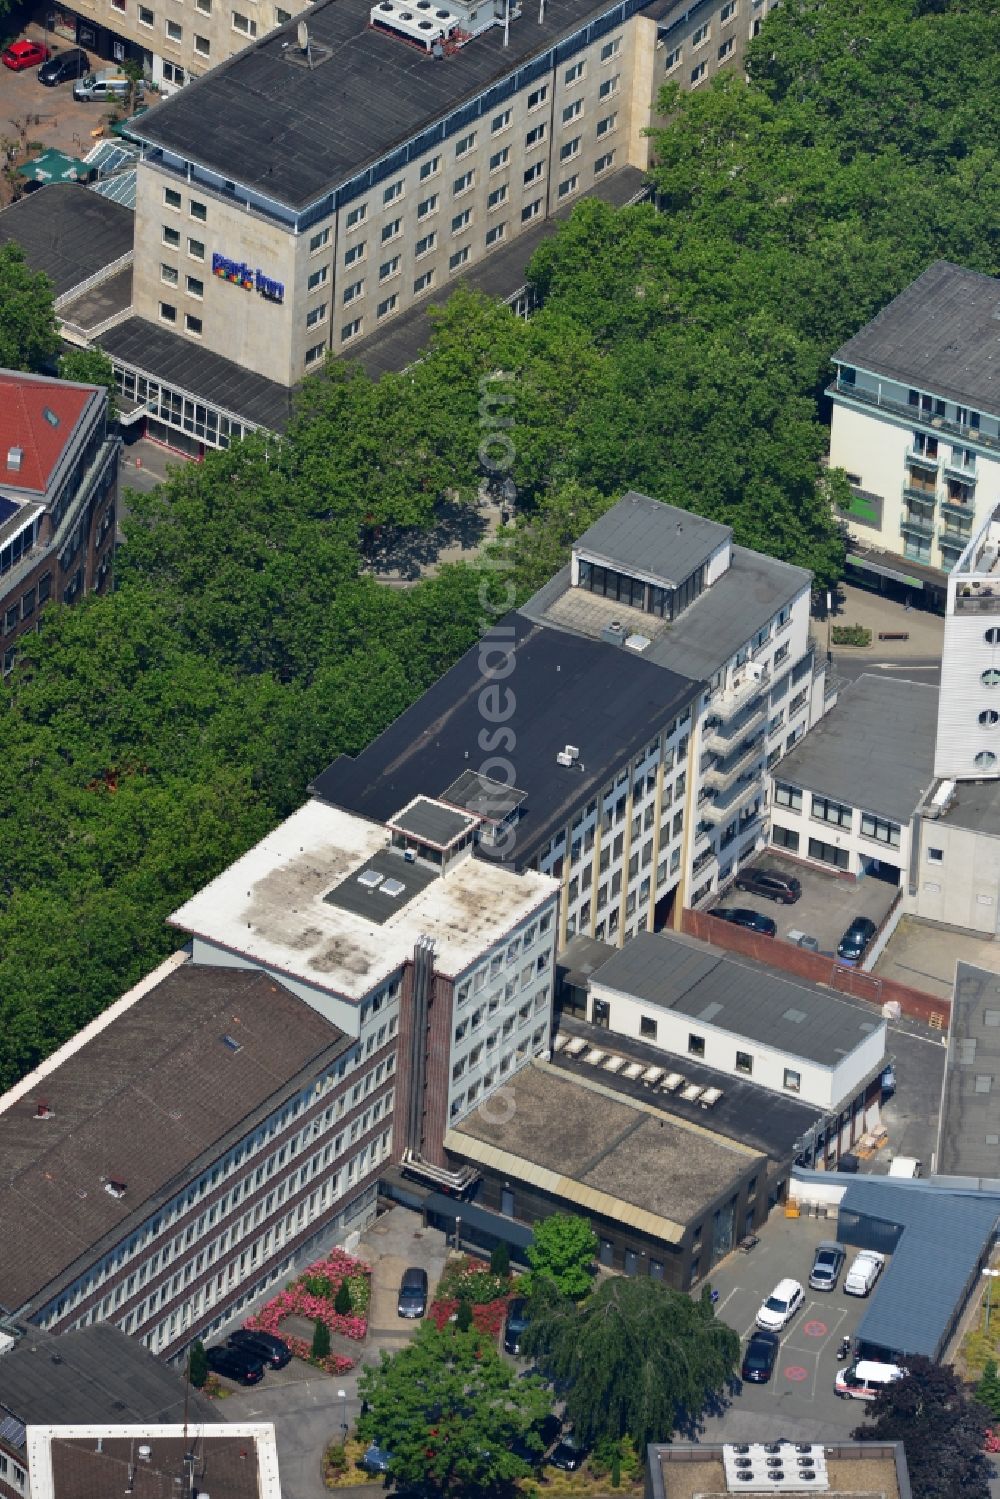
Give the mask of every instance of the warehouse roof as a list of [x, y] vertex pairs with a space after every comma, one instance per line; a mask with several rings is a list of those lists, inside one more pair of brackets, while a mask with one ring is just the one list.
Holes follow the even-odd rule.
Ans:
[[445, 1148], [479, 1163], [516, 1174], [546, 1192], [670, 1242], [680, 1242], [686, 1225], [744, 1177], [759, 1154], [750, 1148], [721, 1138], [702, 1126], [667, 1117], [651, 1105], [624, 1097], [590, 1079], [573, 1077], [537, 1060], [504, 1085], [504, 1109], [498, 1110], [489, 1100], [446, 1134]]
[[[113, 1324], [105, 1323], [67, 1331], [57, 1337], [32, 1327], [0, 1360], [0, 1409], [23, 1426], [56, 1423], [74, 1424], [105, 1422], [118, 1425], [130, 1420], [151, 1423], [183, 1421], [186, 1395], [184, 1378], [176, 1370], [156, 1359], [139, 1340], [128, 1337]], [[191, 1421], [213, 1420], [215, 1406], [196, 1389], [186, 1393]]]
[[101, 1017], [82, 1044], [77, 1036], [0, 1101], [0, 1221], [3, 1225], [3, 1252], [0, 1256], [0, 1306], [14, 1311], [35, 1295], [72, 1279], [107, 1245], [117, 1243], [179, 1189], [202, 1160], [210, 1161], [294, 1091], [305, 1071], [310, 1075], [352, 1044], [349, 1039], [275, 980], [254, 970], [215, 967], [183, 962], [127, 1004], [127, 998]]
[[981, 410], [1000, 414], [1000, 282], [995, 278], [942, 260], [935, 262], [834, 354], [836, 363], [852, 365]]
[[784, 757], [774, 771], [776, 779], [868, 811], [903, 825], [908, 822], [934, 779], [933, 769], [939, 690], [936, 686], [866, 673], [841, 692], [837, 703]]
[[[310, 789], [323, 800], [379, 822], [387, 821], [399, 808], [420, 794], [443, 798], [448, 787], [466, 770], [487, 768], [498, 759], [492, 749], [512, 742], [517, 747], [511, 758], [514, 784], [524, 795], [507, 860], [519, 869], [564, 825], [580, 803], [595, 793], [697, 695], [700, 685], [681, 675], [650, 671], [644, 659], [600, 642], [545, 628], [516, 613], [505, 617], [356, 758], [342, 756], [318, 776]], [[555, 759], [568, 742], [580, 750], [579, 760], [567, 768]]]
[[790, 977], [783, 971], [731, 952], [723, 952], [684, 934], [663, 932], [638, 934], [591, 975], [591, 988], [607, 988], [791, 1055], [831, 1068], [886, 1024], [871, 1007], [855, 1004], [816, 986]]
[[954, 989], [937, 1151], [937, 1169], [940, 1174], [996, 1181], [1000, 1176], [1000, 973], [959, 961]]
[[[890, 1226], [898, 1235], [888, 1268], [878, 1284], [857, 1332], [859, 1342], [904, 1355], [922, 1354], [934, 1360], [941, 1358], [966, 1300], [979, 1282], [979, 1268], [993, 1239], [1000, 1216], [1000, 1195], [946, 1190], [928, 1182], [893, 1182], [881, 1177], [859, 1176], [848, 1186], [840, 1206], [837, 1237], [848, 1243], [871, 1244], [871, 1220]], [[878, 1248], [888, 1247], [880, 1238]]]
[[733, 537], [731, 528], [630, 490], [590, 526], [574, 544], [573, 553], [586, 554], [624, 572], [650, 575], [670, 586], [678, 586], [709, 559], [712, 554]]
[[547, 0], [545, 7], [511, 8], [508, 45], [504, 46], [504, 28], [497, 25], [441, 59], [370, 26], [371, 0], [320, 0], [307, 11], [311, 54], [308, 64], [297, 44], [298, 17], [288, 21], [132, 122], [135, 133], [147, 141], [294, 210], [303, 209], [390, 152], [548, 50], [558, 39], [578, 33], [588, 22], [615, 9], [607, 0]]
[[135, 223], [134, 212], [78, 184], [51, 184], [26, 195], [0, 213], [0, 244], [13, 240], [22, 246], [28, 264], [34, 272], [44, 272], [52, 281], [55, 298], [59, 298], [117, 260], [132, 252]]

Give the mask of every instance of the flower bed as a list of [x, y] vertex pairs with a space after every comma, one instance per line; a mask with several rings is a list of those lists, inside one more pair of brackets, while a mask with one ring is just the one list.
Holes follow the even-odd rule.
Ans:
[[520, 1278], [512, 1273], [497, 1275], [491, 1271], [488, 1263], [466, 1255], [451, 1258], [445, 1269], [438, 1287], [436, 1298], [427, 1314], [440, 1330], [455, 1316], [462, 1301], [470, 1303], [474, 1328], [481, 1333], [496, 1338], [502, 1329], [510, 1299], [518, 1293]]
[[[344, 1373], [354, 1366], [355, 1360], [345, 1355], [333, 1353], [322, 1359], [313, 1359], [310, 1341], [284, 1332], [282, 1326], [286, 1318], [295, 1316], [304, 1318], [313, 1323], [320, 1321], [332, 1332], [360, 1343], [367, 1335], [367, 1311], [370, 1294], [370, 1266], [335, 1248], [329, 1255], [307, 1267], [306, 1271], [244, 1323], [246, 1329], [262, 1331], [283, 1337], [293, 1354], [332, 1374]], [[334, 1303], [340, 1284], [346, 1280], [351, 1294], [352, 1311], [348, 1313], [337, 1313]]]
[[[498, 1336], [505, 1320], [509, 1297], [505, 1297], [484, 1304], [474, 1305], [472, 1309], [472, 1326], [479, 1332], [494, 1338]], [[430, 1307], [429, 1316], [439, 1330], [443, 1329], [457, 1312], [460, 1302], [457, 1298], [438, 1298]]]

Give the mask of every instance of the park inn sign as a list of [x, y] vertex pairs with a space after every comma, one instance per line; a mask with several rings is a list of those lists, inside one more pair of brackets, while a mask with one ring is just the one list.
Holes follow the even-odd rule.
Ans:
[[284, 284], [265, 275], [259, 268], [255, 269], [245, 262], [236, 262], [218, 253], [213, 253], [212, 262], [212, 275], [248, 290], [255, 290], [266, 299], [281, 303], [284, 297]]

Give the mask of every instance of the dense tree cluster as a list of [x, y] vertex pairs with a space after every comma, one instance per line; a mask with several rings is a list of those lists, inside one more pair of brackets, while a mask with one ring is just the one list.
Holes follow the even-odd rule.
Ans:
[[[0, 696], [0, 1088], [13, 1081], [151, 967], [176, 942], [163, 917], [301, 801], [308, 779], [338, 752], [359, 750], [475, 639], [484, 619], [480, 574], [459, 566], [403, 592], [376, 584], [365, 568], [379, 526], [426, 527], [441, 496], [468, 504], [485, 476], [517, 485], [519, 522], [495, 549], [514, 571], [494, 574], [497, 598], [523, 596], [562, 564], [570, 541], [628, 485], [733, 524], [737, 539], [813, 568], [822, 583], [839, 574], [843, 549], [831, 506], [845, 477], [822, 472], [829, 352], [937, 256], [994, 272], [1000, 96], [994, 85], [1000, 15], [990, 0], [783, 0], [749, 53], [749, 84], [733, 76], [691, 96], [664, 95], [670, 122], [654, 135], [656, 203], [618, 211], [588, 200], [538, 253], [531, 272], [543, 305], [527, 324], [491, 302], [460, 292], [439, 316], [431, 352], [412, 371], [375, 382], [348, 366], [307, 382], [298, 417], [283, 444], [257, 437], [176, 474], [159, 494], [134, 500], [115, 596], [49, 612], [25, 662]], [[10, 246], [0, 247], [0, 365], [36, 369], [54, 357], [54, 323], [48, 288]]]
[[907, 1377], [885, 1384], [868, 1407], [868, 1420], [852, 1433], [856, 1441], [903, 1442], [913, 1499], [990, 1499], [992, 1465], [983, 1448], [990, 1411], [969, 1397], [952, 1366], [935, 1364], [923, 1357], [909, 1358]]

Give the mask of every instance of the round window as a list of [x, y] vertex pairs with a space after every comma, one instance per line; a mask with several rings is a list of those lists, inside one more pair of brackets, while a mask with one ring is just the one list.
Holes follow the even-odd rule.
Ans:
[[1000, 644], [1000, 627], [990, 627], [984, 631], [984, 638], [986, 642], [992, 646]]
[[995, 687], [1000, 686], [1000, 669], [996, 668], [990, 668], [981, 673], [981, 681], [984, 686], [991, 687]]
[[978, 721], [981, 726], [986, 727], [994, 727], [1000, 720], [1000, 713], [995, 710], [984, 710], [978, 714]]
[[981, 751], [974, 756], [974, 763], [977, 768], [984, 769], [991, 768], [995, 766], [997, 762], [997, 755], [991, 751]]

